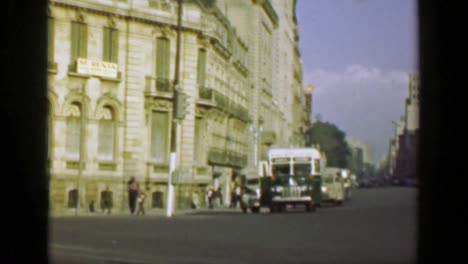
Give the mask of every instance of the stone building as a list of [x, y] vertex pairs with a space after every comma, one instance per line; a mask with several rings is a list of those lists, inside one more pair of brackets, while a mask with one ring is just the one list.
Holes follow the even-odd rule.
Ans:
[[[178, 126], [175, 138], [178, 168], [182, 173], [176, 184], [176, 208], [189, 208], [194, 202], [198, 207], [205, 206], [205, 194], [208, 187], [220, 188], [224, 204], [228, 204], [233, 182], [238, 180], [247, 167], [254, 168], [256, 161], [267, 148], [275, 143], [278, 131], [285, 131], [290, 124], [297, 133], [304, 114], [299, 105], [302, 85], [300, 78], [294, 78], [292, 68], [285, 75], [291, 85], [274, 87], [292, 99], [285, 105], [274, 105], [273, 89], [273, 76], [279, 52], [273, 51], [274, 32], [278, 27], [278, 16], [269, 1], [183, 1], [180, 58], [180, 87], [187, 96], [186, 115], [182, 121], [173, 122], [173, 99], [177, 44], [177, 0], [51, 0], [49, 6], [49, 99], [50, 103], [49, 156], [51, 179], [51, 214], [89, 213], [92, 205], [98, 212], [104, 198], [110, 198], [114, 212], [127, 211], [127, 198], [126, 181], [134, 175], [147, 196], [146, 207], [149, 213], [166, 208], [171, 135], [171, 126]], [[245, 24], [231, 17], [234, 10], [240, 18], [251, 15], [253, 20]], [[279, 141], [286, 145], [293, 142], [293, 132], [287, 132]], [[302, 66], [296, 62], [294, 70], [299, 71]], [[236, 11], [237, 2], [243, 5]], [[253, 32], [260, 34], [255, 40]], [[288, 15], [293, 18], [293, 10]]]

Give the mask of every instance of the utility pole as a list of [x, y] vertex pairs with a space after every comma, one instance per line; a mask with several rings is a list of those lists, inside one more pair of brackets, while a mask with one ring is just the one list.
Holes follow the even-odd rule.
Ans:
[[172, 114], [171, 137], [171, 142], [170, 147], [171, 151], [170, 158], [170, 168], [168, 180], [168, 190], [167, 209], [166, 216], [170, 218], [173, 214], [174, 200], [174, 186], [172, 182], [172, 177], [174, 173], [176, 167], [177, 157], [176, 153], [177, 149], [177, 131], [178, 121], [176, 113], [178, 110], [178, 103], [179, 93], [181, 93], [179, 84], [180, 60], [181, 38], [182, 11], [182, 0], [177, 0], [178, 5], [177, 22], [177, 34], [176, 53], [175, 70], [175, 74], [173, 84], [173, 109]]

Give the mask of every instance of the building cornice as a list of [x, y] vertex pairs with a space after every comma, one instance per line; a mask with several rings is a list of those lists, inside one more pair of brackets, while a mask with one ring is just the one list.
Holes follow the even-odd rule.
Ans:
[[270, 0], [252, 0], [253, 3], [261, 5], [263, 9], [273, 24], [276, 29], [278, 26], [279, 17], [271, 4]]
[[[107, 10], [102, 9], [103, 4], [90, 3], [74, 1], [73, 2], [65, 0], [50, 0], [50, 4], [54, 6], [63, 7], [89, 12], [90, 13], [108, 16], [114, 16], [122, 19], [136, 21], [153, 25], [161, 26], [165, 26], [175, 30], [177, 29], [176, 20], [172, 21], [161, 21], [161, 17], [153, 18], [149, 15], [145, 15], [138, 11], [122, 8], [124, 7], [114, 8], [116, 7], [106, 6]], [[202, 29], [194, 28], [195, 27], [181, 26], [182, 31], [194, 33], [198, 34], [202, 33]]]

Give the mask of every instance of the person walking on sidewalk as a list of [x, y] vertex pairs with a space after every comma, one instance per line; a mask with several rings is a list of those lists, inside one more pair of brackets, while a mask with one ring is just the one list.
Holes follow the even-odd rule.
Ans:
[[211, 186], [208, 190], [207, 195], [208, 207], [209, 209], [213, 209], [213, 203], [214, 195], [214, 191], [212, 187]]
[[139, 215], [143, 215], [145, 214], [144, 205], [145, 196], [144, 192], [141, 192], [139, 195], [137, 200], [138, 204], [138, 210], [136, 214]]
[[137, 180], [136, 180], [134, 176], [132, 176], [128, 182], [127, 184], [128, 186], [128, 198], [130, 213], [133, 215], [135, 212], [137, 199], [139, 191], [139, 184]]

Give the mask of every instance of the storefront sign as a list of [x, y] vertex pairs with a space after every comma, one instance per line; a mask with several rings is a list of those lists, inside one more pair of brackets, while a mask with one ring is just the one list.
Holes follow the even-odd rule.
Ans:
[[109, 78], [117, 78], [118, 69], [118, 65], [114, 63], [100, 61], [88, 59], [80, 58], [78, 58], [77, 63], [77, 72], [81, 74], [92, 75]]

